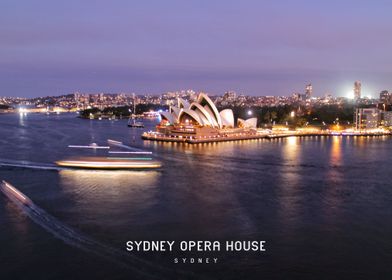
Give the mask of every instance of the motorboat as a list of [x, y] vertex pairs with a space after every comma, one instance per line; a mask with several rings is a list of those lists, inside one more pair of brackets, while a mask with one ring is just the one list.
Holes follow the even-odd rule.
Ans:
[[87, 145], [68, 145], [69, 148], [74, 148], [95, 149], [110, 149], [110, 147], [108, 146], [100, 146], [96, 143], [92, 143], [86, 146]]
[[3, 181], [0, 182], [0, 191], [5, 195], [12, 200], [15, 200], [25, 205], [29, 205], [32, 204], [31, 200], [13, 186], [9, 183], [3, 180]]

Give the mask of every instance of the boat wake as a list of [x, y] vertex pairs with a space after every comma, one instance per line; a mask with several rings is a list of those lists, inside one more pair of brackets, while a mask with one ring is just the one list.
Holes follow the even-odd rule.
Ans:
[[[25, 214], [29, 217], [37, 224], [53, 235], [67, 244], [78, 248], [86, 252], [94, 254], [111, 261], [127, 269], [129, 269], [141, 277], [151, 279], [172, 279], [174, 272], [166, 268], [156, 265], [130, 254], [111, 247], [101, 243], [83, 234], [76, 231], [48, 213], [44, 210], [36, 205], [33, 201], [9, 183], [3, 180], [0, 184], [0, 191], [21, 210]], [[181, 276], [188, 279], [189, 275], [184, 275]], [[179, 276], [177, 271], [174, 277]]]
[[113, 139], [108, 139], [107, 141], [109, 145], [110, 145], [121, 148], [132, 151], [139, 152], [145, 152], [144, 150], [134, 147], [133, 147], [126, 145], [119, 141], [111, 140]]
[[32, 169], [47, 170], [55, 170], [59, 171], [60, 170], [64, 170], [65, 168], [57, 166], [53, 164], [41, 163], [26, 161], [6, 160], [4, 160], [0, 159], [0, 167], [12, 167]]

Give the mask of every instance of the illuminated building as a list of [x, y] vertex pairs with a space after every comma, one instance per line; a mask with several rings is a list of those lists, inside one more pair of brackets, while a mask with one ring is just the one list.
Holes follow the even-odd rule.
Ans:
[[237, 122], [238, 123], [238, 127], [245, 128], [255, 128], [257, 124], [257, 118], [252, 118], [245, 120], [244, 120], [240, 118], [239, 118]]
[[[235, 128], [233, 112], [231, 109], [225, 109], [219, 112], [217, 108], [210, 98], [205, 93], [201, 93], [196, 101], [190, 104], [186, 101], [180, 98], [178, 100], [178, 107], [171, 106], [169, 112], [161, 112], [163, 121], [162, 123], [167, 126], [172, 125], [189, 125], [201, 127], [220, 129]], [[252, 128], [256, 128], [257, 118], [253, 118], [246, 121], [249, 127], [250, 123]], [[241, 124], [245, 123], [240, 118]]]
[[373, 129], [378, 127], [381, 125], [381, 121], [382, 115], [380, 110], [376, 108], [357, 108], [355, 114], [355, 128], [356, 130], [369, 129]]
[[359, 81], [355, 81], [354, 86], [354, 99], [357, 100], [361, 98], [361, 82]]
[[157, 127], [157, 131], [144, 134], [142, 138], [153, 140], [158, 137], [161, 141], [163, 136], [168, 141], [184, 140], [207, 139], [216, 138], [217, 141], [232, 137], [247, 138], [252, 135], [256, 134], [257, 118], [251, 118], [246, 120], [238, 119], [236, 128], [232, 109], [225, 109], [219, 112], [217, 108], [210, 98], [205, 94], [201, 92], [195, 102], [189, 103], [179, 97], [177, 106], [171, 106], [167, 112], [161, 112], [162, 121]]
[[380, 92], [380, 102], [386, 104], [391, 104], [392, 98], [392, 93], [390, 93], [386, 90], [384, 90]]
[[310, 99], [312, 96], [312, 92], [313, 90], [311, 82], [310, 84], [306, 85], [305, 90], [305, 97], [306, 99]]
[[382, 113], [382, 117], [381, 124], [385, 127], [392, 127], [392, 111], [383, 111]]

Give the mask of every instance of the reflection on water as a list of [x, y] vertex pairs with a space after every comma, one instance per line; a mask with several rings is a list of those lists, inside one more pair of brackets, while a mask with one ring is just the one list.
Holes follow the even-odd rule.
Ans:
[[300, 162], [300, 155], [299, 151], [300, 147], [300, 141], [301, 139], [297, 137], [289, 137], [285, 139], [285, 145], [283, 145], [282, 149], [282, 153], [284, 161], [285, 162], [291, 162], [294, 164]]
[[330, 138], [329, 157], [329, 166], [325, 180], [328, 180], [329, 184], [329, 187], [325, 188], [325, 192], [323, 200], [325, 206], [321, 209], [324, 211], [324, 216], [328, 224], [328, 229], [331, 230], [335, 229], [334, 224], [341, 211], [341, 207], [345, 197], [341, 195], [343, 191], [342, 186], [344, 177], [341, 168], [344, 163], [343, 160], [343, 149], [346, 142], [342, 137], [338, 136], [334, 136]]
[[27, 114], [25, 113], [21, 113], [23, 112], [19, 113], [19, 125], [23, 127], [24, 125], [25, 127], [25, 121], [24, 121], [27, 116]]
[[330, 165], [333, 166], [339, 166], [342, 162], [341, 163], [342, 157], [342, 137], [338, 136], [332, 136], [331, 140], [330, 157]]
[[158, 189], [157, 181], [161, 172], [153, 171], [103, 171], [81, 170], [62, 170], [59, 172], [60, 178], [60, 184], [64, 189], [64, 191], [70, 194], [77, 205], [85, 208], [86, 214], [97, 215], [101, 215], [105, 213], [109, 213], [113, 214], [117, 213], [126, 214], [127, 210], [132, 215], [132, 209], [139, 211], [148, 208], [155, 203], [155, 199]]
[[344, 144], [341, 136], [333, 136], [331, 139], [330, 151], [329, 156], [329, 166], [327, 179], [331, 181], [333, 183], [341, 182], [343, 174], [342, 174], [338, 168], [339, 166], [340, 168], [343, 163], [343, 147], [342, 147]]
[[5, 204], [4, 202], [4, 207], [9, 219], [12, 221], [11, 226], [12, 227], [14, 228], [16, 232], [18, 232], [17, 240], [21, 243], [21, 247], [23, 247], [22, 244], [26, 239], [29, 233], [29, 219], [27, 215], [20, 215], [20, 213], [14, 203], [5, 198], [4, 197]]
[[282, 140], [281, 151], [282, 162], [286, 163], [282, 167], [279, 173], [279, 185], [280, 196], [279, 203], [281, 207], [280, 214], [283, 220], [283, 223], [285, 226], [295, 224], [298, 216], [299, 199], [302, 197], [298, 196], [300, 180], [301, 180], [300, 175], [298, 172], [299, 165], [301, 164], [301, 149], [300, 143], [301, 139], [296, 137], [289, 137]]

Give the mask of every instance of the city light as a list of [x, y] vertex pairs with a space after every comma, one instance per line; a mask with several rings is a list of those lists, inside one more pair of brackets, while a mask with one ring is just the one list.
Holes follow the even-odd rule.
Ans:
[[355, 91], [351, 90], [347, 92], [346, 97], [350, 99], [354, 99], [354, 92]]
[[[206, 93], [198, 93], [192, 90], [163, 93], [159, 95], [138, 95], [137, 104], [150, 105], [141, 111], [138, 117], [158, 120], [158, 128], [166, 131], [175, 131], [174, 135], [156, 134], [143, 134], [142, 139], [157, 138], [183, 142], [191, 138], [187, 133], [199, 133], [204, 136], [210, 130], [215, 130], [213, 138], [225, 139], [238, 136], [233, 130], [245, 131], [249, 134], [240, 138], [253, 138], [258, 128], [280, 125], [291, 126], [290, 130], [300, 129], [320, 123], [328, 134], [336, 125], [340, 125], [339, 130], [348, 129], [344, 125], [353, 126], [355, 130], [360, 132], [379, 127], [389, 127], [392, 131], [392, 112], [389, 105], [392, 101], [392, 93], [387, 90], [381, 91], [379, 99], [374, 90], [367, 89], [363, 90], [361, 82], [357, 80], [352, 84], [348, 84], [339, 91], [348, 94], [338, 97], [334, 97], [329, 93], [323, 97], [313, 96], [313, 87], [310, 83], [301, 91], [296, 92], [289, 96], [254, 96], [238, 95], [234, 92], [228, 92], [212, 101]], [[50, 98], [53, 105], [47, 104], [47, 99], [39, 98], [0, 98], [0, 100], [4, 105], [0, 112], [14, 112], [20, 114], [20, 121], [22, 122], [27, 113], [44, 113], [48, 114], [67, 112], [78, 112], [82, 118], [102, 120], [106, 119], [113, 120], [131, 116], [136, 111], [129, 107], [136, 104], [135, 95], [125, 94], [89, 94], [76, 92], [72, 95], [55, 96]], [[310, 120], [310, 113], [316, 112], [324, 106], [338, 106], [339, 110], [346, 105], [353, 106], [353, 99], [358, 107], [370, 108], [356, 112], [354, 108], [352, 114], [354, 119], [345, 117], [338, 121], [335, 114], [328, 122], [317, 117]], [[246, 108], [243, 114], [247, 119], [236, 118], [238, 122], [234, 122], [234, 112], [232, 108]], [[287, 106], [290, 110], [279, 114], [280, 106]], [[192, 142], [195, 139], [200, 140], [197, 136], [192, 135]], [[182, 122], [186, 127], [177, 126]], [[94, 111], [88, 111], [87, 108], [94, 108]], [[184, 131], [184, 135], [177, 134]], [[269, 109], [264, 111], [265, 106]]]

